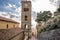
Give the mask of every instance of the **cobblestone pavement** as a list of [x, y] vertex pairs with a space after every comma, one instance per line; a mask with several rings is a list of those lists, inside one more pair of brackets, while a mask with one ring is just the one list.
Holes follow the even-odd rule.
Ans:
[[39, 40], [35, 37], [33, 35], [31, 39], [28, 40]]

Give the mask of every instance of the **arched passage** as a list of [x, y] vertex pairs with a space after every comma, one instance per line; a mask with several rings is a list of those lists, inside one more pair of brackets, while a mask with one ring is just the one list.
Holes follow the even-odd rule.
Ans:
[[24, 26], [24, 29], [28, 29], [28, 25], [26, 23]]
[[8, 29], [8, 24], [6, 26]]

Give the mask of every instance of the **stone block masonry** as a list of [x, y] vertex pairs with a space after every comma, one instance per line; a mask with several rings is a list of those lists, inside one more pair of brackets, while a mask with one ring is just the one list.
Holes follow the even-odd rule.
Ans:
[[38, 35], [38, 40], [60, 40], [60, 28], [58, 29], [54, 29], [49, 31], [43, 32], [39, 34]]
[[0, 29], [0, 40], [23, 40], [23, 30], [19, 29], [21, 28], [16, 28], [14, 29]]

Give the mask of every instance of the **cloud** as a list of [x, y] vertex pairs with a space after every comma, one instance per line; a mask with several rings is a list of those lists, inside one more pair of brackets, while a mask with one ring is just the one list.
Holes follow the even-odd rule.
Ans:
[[5, 8], [2, 10], [5, 10], [5, 12], [11, 12], [12, 14], [15, 13], [15, 9], [18, 7], [14, 4], [7, 3], [9, 4], [3, 7]]
[[7, 17], [5, 18], [10, 18], [10, 15], [6, 12], [0, 12], [0, 16]]
[[8, 7], [14, 7], [10, 4], [8, 4]]
[[32, 18], [32, 22], [31, 20], [32, 24], [32, 28], [36, 28], [36, 24], [38, 24], [34, 21], [36, 20]]
[[[17, 16], [19, 16], [19, 19], [21, 19], [21, 6], [17, 8], [16, 8], [15, 12], [19, 13], [18, 14]], [[22, 20], [18, 20], [20, 21]]]
[[[20, 10], [22, 8], [18, 7], [17, 9], [17, 6], [13, 4], [13, 5], [8, 3], [8, 5], [4, 7], [7, 11], [11, 18], [15, 18], [13, 17], [18, 18], [19, 18], [21, 13]], [[13, 9], [14, 8], [16, 9]]]
[[59, 2], [60, 4], [59, 0], [49, 0], [51, 1], [49, 2], [58, 8], [59, 6]]
[[16, 5], [8, 4], [8, 7], [13, 8], [11, 7], [16, 8]]
[[15, 12], [20, 13], [21, 13], [21, 5], [20, 7], [16, 8]]
[[36, 19], [37, 15], [38, 14], [34, 11], [32, 11], [32, 15], [31, 13], [33, 19]]
[[57, 8], [53, 5], [49, 3], [51, 2], [48, 0], [37, 0], [39, 1], [36, 0], [34, 1], [32, 1], [32, 9], [37, 12], [48, 10], [52, 11], [53, 13], [56, 9]]
[[[21, 7], [16, 8], [18, 7], [17, 6], [13, 4], [8, 3], [8, 5], [4, 7], [6, 10], [5, 14], [6, 13], [5, 15], [7, 16], [10, 15], [9, 19], [10, 18], [14, 20], [19, 21], [20, 21], [21, 17], [20, 19], [21, 13], [20, 9], [21, 11]], [[16, 9], [13, 9], [14, 8]], [[7, 14], [7, 12], [8, 12], [8, 13]]]

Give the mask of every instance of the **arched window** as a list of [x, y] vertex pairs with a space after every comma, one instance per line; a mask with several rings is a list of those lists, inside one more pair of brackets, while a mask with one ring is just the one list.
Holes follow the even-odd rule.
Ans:
[[24, 29], [28, 29], [28, 25], [26, 23], [24, 26]]
[[24, 29], [26, 29], [26, 23], [24, 26]]
[[6, 26], [8, 29], [8, 24]]
[[25, 16], [25, 21], [27, 21], [27, 16]]
[[27, 11], [29, 11], [29, 8], [24, 8], [25, 13]]
[[13, 25], [13, 28], [15, 28], [15, 25]]

